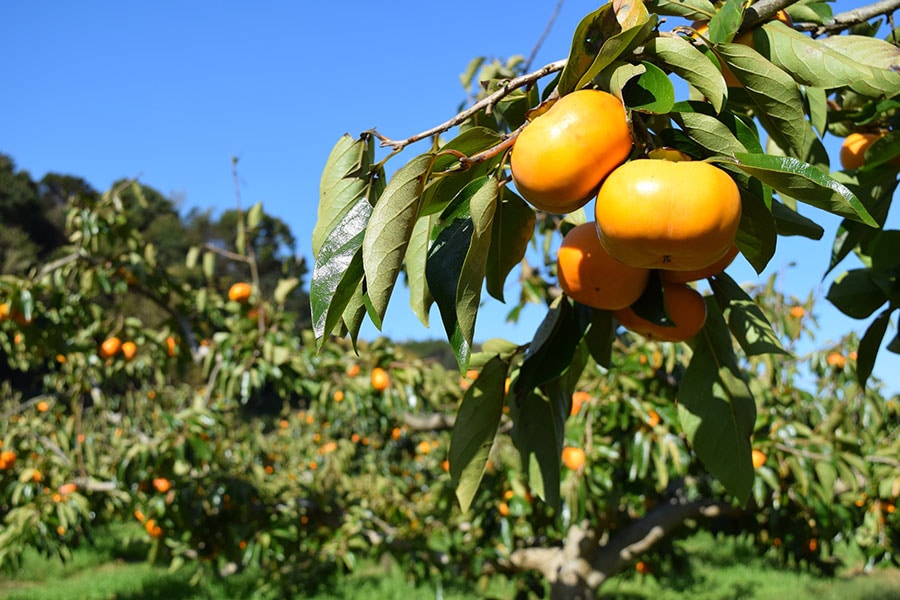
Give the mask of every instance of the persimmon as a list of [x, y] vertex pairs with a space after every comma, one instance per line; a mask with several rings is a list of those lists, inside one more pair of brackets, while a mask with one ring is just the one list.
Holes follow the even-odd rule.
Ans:
[[515, 140], [509, 164], [518, 193], [534, 207], [550, 213], [566, 214], [584, 206], [603, 179], [629, 155], [633, 144], [625, 110], [621, 101], [609, 93], [598, 90], [580, 90], [567, 94], [558, 100], [547, 110], [529, 122]]
[[166, 338], [167, 354], [171, 357], [175, 357], [177, 352], [177, 342], [173, 336], [169, 336]]
[[676, 342], [688, 340], [698, 334], [705, 323], [706, 317], [706, 304], [701, 294], [691, 287], [685, 284], [663, 283], [664, 302], [667, 314], [673, 323], [672, 326], [659, 325], [637, 315], [631, 306], [614, 312], [614, 316], [622, 326], [651, 340]]
[[153, 487], [160, 493], [165, 493], [169, 491], [172, 487], [171, 483], [168, 479], [164, 478], [153, 478], [152, 483]]
[[[841, 144], [839, 154], [840, 163], [845, 170], [860, 169], [865, 163], [865, 154], [869, 147], [875, 142], [887, 134], [884, 132], [853, 132], [846, 136]], [[900, 156], [890, 161], [893, 164], [900, 165]]]
[[136, 354], [137, 350], [137, 346], [135, 342], [131, 341], [127, 341], [121, 344], [121, 351], [126, 361], [130, 361]]
[[557, 273], [559, 285], [569, 297], [583, 304], [599, 309], [614, 310], [626, 307], [638, 299], [646, 287], [651, 272], [647, 269], [630, 266], [612, 257], [601, 244], [595, 223], [583, 223], [572, 228], [564, 237], [557, 254]]
[[731, 249], [720, 259], [708, 267], [701, 269], [684, 271], [662, 270], [659, 271], [662, 280], [674, 283], [687, 283], [701, 280], [721, 274], [734, 260], [739, 252], [737, 245], [733, 245]]
[[234, 284], [229, 288], [228, 295], [229, 300], [242, 303], [247, 301], [250, 297], [252, 293], [252, 286], [245, 282], [239, 282]]
[[115, 336], [111, 336], [103, 341], [101, 344], [99, 353], [102, 358], [109, 358], [115, 356], [120, 351], [122, 344], [121, 339]]
[[372, 370], [370, 379], [372, 387], [377, 391], [381, 392], [387, 389], [390, 385], [390, 377], [386, 370], [380, 367], [377, 367]]
[[578, 413], [581, 409], [583, 405], [591, 400], [591, 396], [588, 392], [584, 391], [575, 391], [572, 396], [572, 404], [570, 414], [572, 416]]
[[846, 361], [844, 356], [838, 352], [832, 350], [826, 357], [826, 362], [828, 365], [837, 369], [843, 369], [845, 365]]
[[641, 159], [628, 162], [614, 170], [600, 187], [595, 205], [596, 221], [601, 245], [616, 259], [632, 267], [687, 271], [703, 269], [723, 258], [734, 245], [741, 216], [741, 199], [737, 185], [726, 172], [708, 163], [696, 161], [673, 161], [654, 159]]
[[796, 319], [802, 318], [805, 314], [805, 310], [802, 306], [796, 305], [791, 308], [790, 313], [791, 317], [798, 318]]
[[0, 470], [5, 470], [12, 469], [15, 464], [17, 457], [16, 452], [9, 450], [4, 451], [0, 452]]
[[757, 469], [763, 466], [766, 462], [767, 458], [766, 454], [761, 451], [757, 449], [753, 449], [751, 453], [752, 464], [754, 469]]
[[46, 401], [41, 401], [37, 403], [36, 407], [39, 413], [40, 412], [46, 412], [50, 410], [50, 404]]
[[583, 449], [571, 446], [566, 446], [562, 452], [562, 463], [569, 469], [575, 471], [579, 470], [584, 466], [586, 457], [585, 453]]

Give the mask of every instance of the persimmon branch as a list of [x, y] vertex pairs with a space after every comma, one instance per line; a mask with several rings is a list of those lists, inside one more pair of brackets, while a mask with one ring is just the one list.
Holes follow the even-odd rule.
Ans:
[[880, 0], [871, 4], [840, 13], [834, 16], [831, 22], [826, 24], [810, 23], [801, 23], [795, 24], [795, 28], [802, 31], [811, 31], [816, 36], [843, 31], [855, 25], [862, 24], [876, 17], [892, 13], [900, 9], [900, 0]]
[[564, 69], [567, 60], [563, 59], [549, 64], [535, 71], [509, 80], [498, 90], [474, 104], [447, 121], [403, 140], [393, 140], [373, 130], [371, 133], [379, 139], [382, 147], [391, 147], [394, 152], [399, 151], [411, 144], [421, 140], [447, 131], [461, 124], [482, 109], [493, 106], [513, 91], [526, 86], [546, 76]]

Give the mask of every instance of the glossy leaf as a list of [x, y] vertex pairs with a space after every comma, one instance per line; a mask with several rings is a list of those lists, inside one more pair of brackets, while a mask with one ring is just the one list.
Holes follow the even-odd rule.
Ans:
[[675, 101], [675, 95], [674, 86], [664, 71], [652, 63], [644, 61], [641, 65], [645, 71], [627, 82], [622, 90], [624, 103], [630, 108], [637, 111], [653, 114], [665, 114], [671, 111]]
[[857, 359], [857, 377], [861, 386], [865, 386], [873, 370], [875, 361], [880, 347], [890, 322], [890, 318], [893, 308], [891, 307], [880, 313], [878, 317], [872, 321], [859, 343]]
[[504, 403], [504, 388], [508, 365], [501, 359], [495, 356], [484, 365], [478, 377], [467, 390], [459, 407], [451, 437], [449, 453], [450, 474], [462, 512], [468, 511], [482, 479], [498, 428]]
[[429, 327], [429, 313], [433, 300], [427, 282], [425, 271], [429, 245], [431, 240], [431, 233], [434, 217], [430, 215], [419, 218], [416, 222], [411, 235], [406, 257], [406, 273], [410, 299], [410, 307], [419, 320], [425, 327]]
[[708, 471], [722, 483], [728, 492], [745, 504], [751, 492], [754, 475], [751, 459], [750, 439], [756, 418], [755, 402], [737, 364], [727, 326], [714, 299], [707, 297], [707, 322], [700, 334], [691, 341], [693, 355], [683, 377], [678, 396], [678, 411], [680, 423], [689, 443]]
[[426, 178], [434, 161], [433, 154], [423, 154], [413, 159], [395, 173], [388, 183], [373, 210], [363, 239], [362, 250], [368, 297], [372, 308], [373, 321], [379, 324], [383, 319], [405, 256], [410, 237], [418, 215], [418, 209]]
[[590, 326], [586, 334], [585, 339], [591, 355], [598, 365], [608, 369], [612, 367], [612, 349], [616, 334], [616, 324], [611, 311], [593, 309], [591, 315], [591, 321]]
[[528, 474], [529, 485], [536, 495], [553, 507], [558, 509], [560, 502], [560, 463], [564, 437], [564, 424], [558, 417], [558, 410], [553, 410], [552, 401], [535, 392], [530, 392], [511, 406], [514, 427], [511, 433], [513, 441], [519, 451], [522, 464]]
[[[794, 158], [736, 152], [734, 165], [741, 170], [755, 177], [779, 192], [783, 190], [786, 195], [826, 211], [874, 226], [878, 225], [860, 201], [852, 191], [834, 179], [808, 164]], [[710, 160], [728, 162], [719, 158]]]
[[900, 49], [885, 40], [859, 35], [834, 35], [820, 40], [823, 45], [846, 57], [850, 60], [866, 66], [872, 67], [872, 77], [854, 81], [851, 86], [856, 92], [873, 97], [896, 94], [896, 90], [900, 88], [900, 75], [897, 71], [897, 66], [900, 61]]
[[826, 298], [846, 315], [857, 319], [867, 318], [888, 300], [885, 293], [873, 279], [870, 269], [854, 269], [839, 275], [831, 285]]
[[340, 138], [331, 151], [320, 179], [318, 213], [312, 236], [313, 257], [317, 257], [320, 248], [328, 235], [335, 227], [347, 210], [366, 194], [369, 184], [368, 177], [370, 164], [374, 155], [374, 146], [371, 136], [364, 136], [359, 139], [355, 139], [346, 134]]
[[656, 56], [664, 66], [699, 90], [718, 113], [724, 104], [727, 96], [727, 89], [721, 74], [717, 67], [700, 52], [693, 44], [681, 37], [655, 37], [647, 42], [646, 51]]
[[741, 218], [736, 243], [744, 256], [757, 272], [761, 273], [766, 267], [776, 251], [777, 239], [774, 216], [762, 197], [750, 189], [740, 187], [742, 206]]
[[775, 220], [775, 224], [778, 235], [785, 236], [800, 236], [815, 240], [821, 239], [824, 234], [824, 230], [819, 224], [776, 200], [772, 201], [772, 214]]
[[[689, 137], [708, 150], [710, 153], [729, 156], [741, 152], [746, 152], [746, 148], [735, 136], [729, 128], [718, 118], [698, 112], [685, 111], [672, 114], [673, 119]], [[689, 104], [679, 103], [676, 107], [687, 108]]]
[[765, 315], [753, 299], [726, 273], [722, 273], [711, 279], [711, 288], [732, 334], [747, 356], [766, 354], [789, 354], [784, 348]]
[[492, 224], [491, 242], [487, 257], [486, 288], [489, 294], [498, 300], [504, 302], [504, 284], [509, 274], [523, 259], [529, 242], [533, 236], [536, 217], [534, 210], [520, 197], [504, 186], [500, 192], [500, 201], [497, 205]]

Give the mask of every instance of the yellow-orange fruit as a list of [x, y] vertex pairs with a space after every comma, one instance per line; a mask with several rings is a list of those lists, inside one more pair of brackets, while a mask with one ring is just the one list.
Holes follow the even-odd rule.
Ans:
[[134, 341], [127, 341], [121, 344], [121, 350], [126, 361], [130, 361], [135, 355], [137, 351], [137, 347]]
[[767, 457], [763, 452], [757, 449], [753, 449], [751, 454], [752, 464], [754, 469], [757, 469], [761, 467], [766, 463]]
[[684, 284], [663, 283], [664, 302], [668, 316], [673, 322], [674, 326], [664, 326], [653, 323], [637, 315], [631, 306], [614, 312], [614, 316], [622, 326], [651, 340], [677, 342], [687, 340], [697, 335], [705, 323], [706, 317], [706, 304], [701, 294], [692, 288]]
[[519, 194], [534, 207], [547, 212], [565, 214], [574, 211], [586, 204], [601, 181], [628, 156], [633, 146], [625, 109], [620, 100], [609, 93], [597, 90], [579, 90], [566, 95], [555, 102], [547, 111], [533, 119], [518, 135], [511, 152], [510, 165], [512, 176]]
[[390, 376], [383, 368], [377, 367], [371, 371], [371, 386], [377, 391], [384, 391], [390, 386]]
[[580, 448], [568, 446], [562, 450], [562, 463], [571, 470], [576, 471], [583, 467], [586, 459], [585, 451]]
[[734, 260], [739, 252], [738, 246], [733, 245], [726, 255], [711, 265], [702, 269], [685, 271], [659, 270], [662, 281], [677, 283], [685, 283], [702, 280], [722, 273]]
[[570, 412], [570, 417], [580, 412], [582, 406], [586, 403], [590, 402], [591, 396], [588, 392], [584, 391], [575, 391], [572, 396], [572, 404]]
[[626, 307], [638, 299], [646, 287], [650, 272], [648, 269], [632, 267], [612, 257], [601, 244], [595, 223], [584, 223], [574, 227], [565, 235], [557, 254], [557, 273], [559, 285], [569, 297], [583, 304], [599, 309], [614, 310]]
[[628, 162], [614, 170], [600, 187], [595, 205], [595, 215], [601, 244], [615, 259], [634, 267], [688, 271], [706, 268], [722, 258], [734, 245], [741, 215], [741, 198], [736, 184], [724, 171], [708, 163], [702, 162], [643, 159]]
[[[865, 163], [865, 153], [870, 146], [876, 141], [885, 135], [885, 133], [853, 132], [844, 139], [841, 145], [839, 155], [840, 162], [843, 168], [848, 170], [861, 168]], [[900, 164], [900, 157], [891, 161], [894, 164]]]
[[243, 282], [239, 282], [234, 284], [229, 288], [228, 295], [229, 300], [236, 302], [246, 302], [250, 297], [252, 292], [252, 288], [250, 284]]
[[103, 358], [109, 358], [117, 354], [121, 348], [122, 344], [120, 339], [116, 336], [112, 336], [103, 341], [100, 347], [100, 356]]

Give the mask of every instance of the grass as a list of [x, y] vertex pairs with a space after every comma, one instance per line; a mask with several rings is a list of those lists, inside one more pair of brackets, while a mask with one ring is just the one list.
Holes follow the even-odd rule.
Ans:
[[[601, 598], [612, 600], [672, 600], [686, 598], [705, 600], [800, 600], [808, 598], [819, 600], [900, 600], [900, 569], [879, 570], [869, 574], [845, 574], [832, 578], [824, 578], [813, 573], [780, 567], [772, 559], [759, 556], [749, 544], [733, 539], [717, 539], [708, 534], [699, 534], [677, 544], [686, 560], [682, 565], [659, 576], [628, 573], [612, 578], [601, 590]], [[76, 550], [72, 560], [65, 564], [33, 554], [28, 555], [21, 569], [10, 579], [0, 580], [0, 597], [10, 600], [108, 600], [169, 599], [173, 600], [251, 598], [256, 586], [256, 575], [245, 573], [201, 587], [191, 585], [188, 571], [171, 573], [164, 567], [152, 565], [137, 559], [143, 548], [126, 545], [121, 531], [99, 537], [95, 545]], [[366, 563], [355, 572], [342, 577], [327, 589], [309, 597], [315, 600], [395, 600], [424, 600], [439, 597], [448, 600], [465, 600], [488, 597], [505, 598], [514, 596], [513, 586], [498, 580], [485, 593], [472, 588], [437, 589], [432, 585], [412, 586], [398, 568], [385, 568], [375, 563]]]

